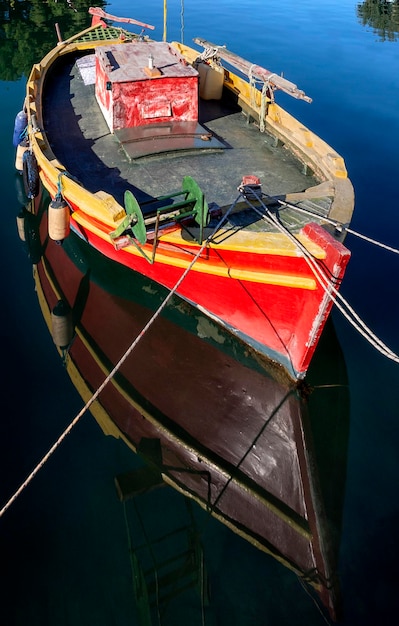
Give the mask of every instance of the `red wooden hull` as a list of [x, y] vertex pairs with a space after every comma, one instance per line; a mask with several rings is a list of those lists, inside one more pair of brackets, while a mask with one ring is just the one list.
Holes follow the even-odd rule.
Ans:
[[[282, 365], [295, 378], [304, 378], [333, 303], [326, 291], [317, 279], [303, 256], [285, 256], [211, 248], [206, 250], [201, 258], [202, 264], [194, 265], [179, 286], [177, 294], [217, 319], [220, 323], [256, 349]], [[143, 256], [126, 253], [123, 249], [117, 251], [112, 244], [86, 229], [83, 236], [94, 247], [106, 256], [130, 268], [170, 289], [174, 288], [185, 270], [180, 267], [158, 261], [151, 265]], [[309, 224], [302, 230], [311, 241], [317, 243], [325, 252], [325, 258], [319, 267], [337, 289], [342, 279], [351, 253], [317, 224]], [[314, 288], [302, 288], [261, 282], [265, 273], [298, 277], [314, 282]], [[248, 270], [259, 275], [260, 281], [233, 278], [231, 269], [244, 271]], [[198, 245], [185, 245], [183, 252], [188, 252], [193, 257], [199, 249]], [[228, 276], [218, 275], [214, 270], [215, 265], [224, 269], [229, 268]], [[72, 224], [77, 233], [82, 235], [81, 226], [75, 223], [72, 215]], [[213, 265], [206, 273], [206, 261]]]
[[[324, 515], [310, 440], [306, 405], [294, 385], [279, 381], [267, 367], [246, 353], [244, 344], [237, 340], [229, 347], [222, 334], [214, 340], [214, 332], [202, 340], [200, 330], [202, 314], [182, 312], [180, 305], [170, 312], [183, 324], [190, 323], [194, 333], [164, 317], [157, 319], [112, 380], [104, 389], [92, 410], [105, 431], [124, 437], [128, 444], [158, 468], [165, 480], [184, 493], [193, 497], [228, 526], [312, 583], [333, 617], [337, 607], [337, 590], [334, 569], [335, 558], [324, 524]], [[75, 385], [86, 400], [103, 382], [106, 374], [120, 358], [151, 317], [151, 310], [139, 303], [141, 298], [153, 297], [152, 308], [163, 298], [144, 278], [126, 285], [128, 271], [98, 255], [96, 260], [88, 245], [73, 237], [60, 247], [47, 239], [46, 219], [41, 227], [44, 257], [36, 260], [36, 283], [42, 309], [47, 321], [61, 296], [72, 308], [76, 335], [68, 347], [67, 368]]]

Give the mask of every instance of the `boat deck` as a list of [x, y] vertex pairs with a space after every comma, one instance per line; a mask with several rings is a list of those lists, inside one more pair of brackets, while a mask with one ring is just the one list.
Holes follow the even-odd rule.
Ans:
[[[124, 132], [111, 133], [96, 100], [94, 92], [94, 53], [73, 60], [61, 59], [56, 65], [52, 75], [47, 77], [46, 99], [43, 105], [44, 123], [50, 145], [57, 158], [71, 175], [93, 193], [101, 189], [113, 195], [123, 207], [123, 193], [129, 188], [141, 204], [181, 189], [183, 177], [189, 175], [196, 179], [209, 203], [215, 203], [221, 207], [230, 206], [238, 196], [237, 188], [246, 174], [256, 175], [261, 181], [263, 191], [269, 195], [284, 198], [288, 194], [302, 191], [319, 183], [314, 177], [305, 173], [302, 166], [283, 146], [275, 144], [274, 138], [267, 133], [260, 133], [258, 128], [249, 122], [237, 105], [223, 101], [200, 101], [200, 126], [217, 139], [209, 142], [201, 140], [200, 134], [194, 129], [195, 140], [189, 148], [173, 149], [173, 141], [163, 138], [162, 151], [155, 145], [153, 154], [132, 158], [132, 137]], [[303, 206], [323, 215], [328, 213], [331, 202], [328, 186], [321, 188], [320, 196], [307, 199], [297, 198]], [[284, 209], [284, 223], [293, 230], [299, 228], [309, 219], [297, 212]], [[71, 141], [65, 142], [65, 127]], [[139, 137], [135, 144], [142, 150]], [[267, 228], [263, 221], [262, 228]]]

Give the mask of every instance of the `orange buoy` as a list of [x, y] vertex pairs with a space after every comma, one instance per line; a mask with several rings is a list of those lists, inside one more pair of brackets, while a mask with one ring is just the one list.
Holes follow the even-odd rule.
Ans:
[[69, 305], [63, 300], [59, 300], [51, 313], [52, 337], [56, 346], [61, 349], [67, 349], [71, 342], [73, 337], [73, 320], [72, 311]]
[[61, 242], [69, 235], [70, 229], [70, 213], [68, 203], [60, 196], [56, 196], [54, 200], [50, 203], [48, 211], [48, 232], [51, 239], [57, 242]]

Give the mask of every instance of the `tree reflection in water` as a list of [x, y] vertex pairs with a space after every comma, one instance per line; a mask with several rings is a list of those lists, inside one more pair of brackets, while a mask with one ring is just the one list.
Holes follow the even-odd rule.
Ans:
[[379, 37], [381, 41], [396, 41], [399, 33], [399, 0], [367, 0], [357, 5], [357, 14], [361, 22], [365, 26], [370, 26]]
[[[41, 59], [44, 51], [52, 49], [56, 41], [55, 24], [58, 22], [62, 35], [65, 39], [89, 26], [91, 19], [87, 9], [93, 4], [90, 0], [73, 0], [73, 4], [66, 1], [44, 3], [40, 0], [0, 0], [0, 81], [13, 81], [18, 80], [23, 76], [27, 77], [34, 63]], [[95, 4], [101, 7], [105, 5], [104, 0], [97, 0]]]

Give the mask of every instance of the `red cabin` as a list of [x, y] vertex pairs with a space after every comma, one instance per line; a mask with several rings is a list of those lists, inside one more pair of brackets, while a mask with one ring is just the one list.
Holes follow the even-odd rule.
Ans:
[[141, 41], [100, 47], [96, 48], [96, 97], [111, 132], [118, 129], [133, 128], [168, 122], [198, 122], [198, 72], [184, 61], [180, 54], [167, 43]]

